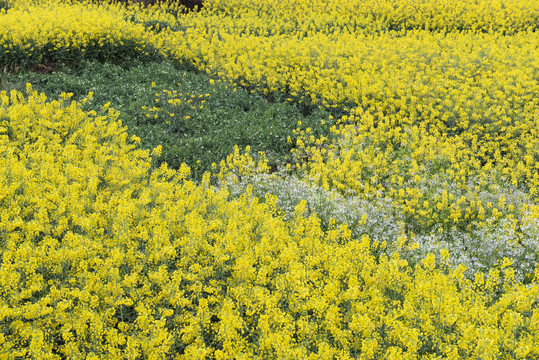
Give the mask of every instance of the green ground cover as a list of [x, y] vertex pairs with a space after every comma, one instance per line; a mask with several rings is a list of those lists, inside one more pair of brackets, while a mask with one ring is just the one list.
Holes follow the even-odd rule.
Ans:
[[111, 108], [121, 113], [119, 118], [131, 134], [139, 136], [143, 147], [150, 149], [162, 144], [163, 152], [156, 160], [156, 165], [166, 162], [173, 168], [178, 168], [184, 162], [191, 167], [193, 176], [199, 180], [203, 173], [211, 169], [212, 162], [217, 165], [231, 153], [236, 145], [242, 149], [249, 146], [254, 154], [260, 151], [265, 152], [271, 167], [275, 169], [279, 166], [292, 161], [290, 154], [291, 144], [296, 142], [293, 131], [301, 121], [303, 127], [310, 127], [315, 135], [328, 135], [331, 124], [329, 110], [301, 108], [283, 100], [268, 97], [228, 83], [191, 68], [178, 68], [164, 61], [117, 65], [106, 63], [92, 62], [74, 69], [67, 67], [45, 74], [29, 71], [22, 71], [16, 74], [5, 74], [0, 85], [0, 90], [13, 90], [24, 91], [27, 82], [32, 83], [35, 90], [47, 94], [50, 99], [57, 99], [63, 92], [72, 93], [72, 99], [79, 101], [93, 91], [93, 99], [85, 105], [87, 110], [97, 110], [109, 102]]

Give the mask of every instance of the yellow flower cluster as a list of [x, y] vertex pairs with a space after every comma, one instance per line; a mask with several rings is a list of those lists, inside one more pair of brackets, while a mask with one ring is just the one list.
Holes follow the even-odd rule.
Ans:
[[[452, 268], [445, 252], [440, 270], [431, 254], [413, 269], [397, 256], [376, 255], [380, 246], [365, 236], [359, 241], [350, 241], [350, 230], [343, 226], [322, 230], [317, 215], [305, 216], [305, 202], [300, 203], [288, 222], [276, 214], [276, 198], [268, 195], [263, 203], [246, 195], [230, 201], [226, 190], [210, 186], [208, 175], [199, 186], [186, 178], [190, 169], [169, 170], [165, 165], [151, 173], [150, 151], [137, 149], [137, 138], [129, 138], [113, 110], [102, 109], [101, 114], [86, 112], [66, 94], [58, 101], [49, 101], [29, 87], [27, 97], [18, 92], [0, 93], [0, 274], [0, 354], [7, 357], [116, 359], [120, 358], [249, 359], [260, 357], [335, 359], [407, 359], [445, 357], [454, 359], [483, 358], [534, 358], [539, 356], [539, 286], [516, 284], [510, 260], [501, 264], [485, 277], [480, 274], [470, 281], [463, 276], [464, 267]], [[222, 166], [235, 169], [253, 167], [252, 159], [237, 152]]]
[[[493, 31], [509, 33], [538, 29], [539, 5], [534, 0], [511, 0], [507, 1], [495, 0], [456, 0], [451, 2], [440, 0], [330, 0], [323, 1], [297, 0], [278, 1], [270, 0], [258, 0], [245, 5], [242, 1], [210, 0], [205, 2], [205, 6], [210, 12], [238, 18], [249, 19], [249, 27], [245, 27], [244, 30], [264, 35], [279, 32], [301, 31], [307, 33], [311, 31], [338, 32], [362, 29], [377, 30], [400, 30], [423, 29], [433, 31], [453, 31], [470, 30], [482, 32]], [[262, 18], [268, 22], [256, 20], [256, 17]]]
[[513, 34], [524, 31], [534, 31], [538, 30], [539, 6], [534, 0], [457, 0], [449, 2], [442, 0], [328, 0], [288, 0], [284, 1], [260, 0], [248, 2], [221, 0], [205, 0], [202, 19], [195, 14], [179, 19], [172, 15], [177, 12], [174, 2], [132, 13], [134, 17], [143, 23], [149, 19], [163, 21], [181, 28], [188, 28], [194, 18], [199, 25], [203, 22], [209, 31], [218, 24], [227, 32], [244, 35], [271, 36], [282, 34], [296, 34], [305, 35], [317, 33], [332, 34], [336, 33], [375, 32], [391, 30], [425, 30], [439, 32], [466, 31], [483, 32], [498, 32], [504, 34]]
[[[268, 1], [240, 7], [208, 1], [206, 12], [182, 18], [182, 31], [166, 31], [156, 34], [146, 31], [141, 23], [148, 20], [168, 21], [174, 26], [180, 25], [163, 7], [137, 13], [137, 22], [125, 21], [130, 10], [113, 7], [108, 11], [88, 4], [66, 5], [47, 3], [26, 9], [12, 9], [0, 17], [1, 39], [5, 58], [14, 48], [25, 49], [24, 57], [44, 49], [51, 51], [78, 49], [83, 52], [90, 48], [103, 53], [106, 41], [114, 48], [130, 41], [136, 42], [135, 51], [142, 51], [152, 44], [166, 55], [181, 61], [191, 61], [207, 71], [271, 92], [284, 91], [304, 101], [322, 106], [349, 106], [353, 114], [341, 121], [354, 123], [354, 143], [317, 158], [309, 172], [325, 185], [367, 194], [382, 188], [390, 189], [388, 195], [405, 204], [405, 212], [430, 217], [429, 211], [452, 210], [437, 198], [424, 199], [425, 193], [417, 183], [426, 180], [422, 173], [433, 167], [436, 173], [446, 172], [448, 180], [460, 186], [492, 176], [515, 187], [525, 188], [534, 199], [539, 195], [537, 115], [539, 110], [539, 84], [536, 76], [539, 36], [537, 32], [522, 32], [510, 37], [493, 33], [433, 33], [422, 30], [372, 35], [356, 27], [354, 31], [344, 31], [352, 20], [348, 17], [350, 8], [366, 6], [363, 2], [315, 2], [306, 10], [297, 3]], [[289, 26], [292, 22], [269, 15], [283, 13], [287, 7], [303, 14], [297, 21], [297, 27], [271, 33], [256, 31], [257, 26]], [[326, 27], [308, 21], [318, 19], [315, 15], [322, 7], [335, 17], [335, 31], [326, 31]], [[507, 8], [534, 19], [534, 3], [512, 3]], [[452, 215], [443, 220], [448, 224], [456, 222], [464, 208], [455, 199]], [[457, 2], [458, 6], [470, 6], [470, 14], [483, 13], [467, 2]], [[501, 8], [483, 1], [491, 10]], [[426, 2], [421, 6], [434, 6], [437, 2]], [[471, 214], [479, 214], [482, 210], [478, 207]], [[466, 206], [477, 200], [467, 199]], [[438, 219], [426, 220], [434, 224]]]
[[24, 3], [19, 3], [13, 8], [0, 12], [0, 67], [9, 66], [34, 65], [41, 62], [79, 63], [82, 58], [105, 60], [120, 60], [125, 56], [134, 56], [143, 57], [156, 53], [153, 45], [152, 34], [146, 31], [143, 25], [125, 21], [125, 13], [118, 6], [110, 8], [108, 12], [96, 5], [81, 3], [67, 5], [52, 1], [46, 1], [29, 7]]
[[[180, 93], [176, 90], [168, 90], [164, 89], [160, 92], [155, 92], [155, 104], [153, 107], [149, 108], [145, 106], [141, 108], [147, 111], [146, 117], [149, 118], [158, 119], [160, 113], [165, 112], [167, 116], [166, 117], [174, 118], [176, 116], [186, 119], [190, 118], [189, 114], [191, 110], [202, 109], [206, 100], [210, 95], [209, 93], [201, 94], [196, 93], [192, 94], [186, 94]], [[166, 124], [171, 124], [170, 119], [165, 120]], [[152, 83], [152, 88], [156, 88], [158, 86], [154, 83]]]
[[[536, 2], [456, 1], [443, 6], [437, 1], [414, 2], [416, 7], [406, 1], [395, 2], [323, 1], [293, 1], [277, 2], [268, 0], [242, 5], [232, 2], [208, 1], [204, 12], [182, 18], [182, 31], [161, 34], [161, 49], [170, 58], [191, 62], [202, 69], [268, 93], [285, 92], [293, 99], [315, 106], [344, 107], [349, 113], [333, 131], [339, 138], [332, 144], [324, 143], [326, 139], [316, 139], [304, 129], [304, 137], [297, 142], [298, 159], [310, 158], [309, 162], [300, 164], [310, 179], [325, 187], [368, 198], [377, 197], [389, 198], [403, 210], [410, 226], [410, 236], [419, 231], [462, 229], [468, 231], [505, 219], [514, 221], [531, 208], [503, 200], [516, 190], [525, 192], [533, 202], [539, 198], [539, 137], [537, 131], [539, 111], [539, 82], [537, 78], [539, 33], [528, 25], [537, 20], [538, 6]], [[400, 31], [391, 30], [388, 25], [358, 26], [354, 11], [378, 13], [383, 6], [386, 19], [394, 8], [402, 9], [402, 19], [389, 22], [413, 24]], [[434, 26], [447, 31], [434, 32], [414, 21], [429, 19], [419, 9], [435, 14], [445, 23]], [[501, 27], [520, 16], [509, 37]], [[486, 200], [481, 196], [483, 192], [496, 194], [495, 198]], [[474, 28], [482, 16], [491, 22]], [[468, 21], [468, 25], [454, 25], [460, 21]], [[509, 10], [515, 14], [515, 18], [506, 16]]]
[[[538, 273], [527, 286], [515, 280], [515, 272], [508, 258], [486, 274], [464, 277], [465, 268], [452, 263], [447, 251], [429, 255], [414, 267], [397, 255], [385, 256], [384, 246], [365, 237], [353, 240], [347, 224], [322, 227], [318, 215], [308, 215], [303, 201], [289, 217], [280, 216], [276, 198], [269, 194], [260, 202], [249, 191], [231, 200], [225, 186], [213, 188], [207, 175], [200, 185], [188, 180], [189, 168], [151, 170], [151, 153], [137, 148], [138, 138], [129, 138], [116, 113], [105, 106], [100, 113], [86, 112], [66, 94], [57, 102], [29, 89], [27, 96], [16, 92], [0, 94], [0, 357], [117, 359], [160, 358], [194, 359], [309, 358], [318, 359], [539, 358]], [[347, 112], [334, 128], [335, 141], [314, 137], [309, 129], [298, 128], [297, 159], [309, 158], [298, 167], [309, 181], [361, 198], [388, 201], [403, 213], [407, 230], [399, 240], [405, 246], [419, 233], [463, 231], [502, 225], [517, 236], [539, 219], [539, 78], [538, 2], [530, 0], [432, 1], [206, 0], [204, 11], [175, 18], [170, 7], [131, 9], [108, 5], [15, 2], [12, 8], [0, 11], [0, 65], [8, 66], [45, 59], [78, 61], [85, 51], [102, 60], [127, 50], [146, 56], [155, 48], [172, 61], [188, 62], [211, 73], [269, 93], [282, 92], [306, 105], [342, 108]], [[268, 167], [237, 151], [221, 164], [220, 182], [230, 182]], [[178, 93], [159, 93], [158, 100], [177, 107]], [[150, 23], [167, 24], [154, 31]]]

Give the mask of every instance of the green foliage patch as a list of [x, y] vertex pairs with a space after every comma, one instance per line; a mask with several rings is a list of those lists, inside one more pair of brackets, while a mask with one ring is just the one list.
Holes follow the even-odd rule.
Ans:
[[[214, 79], [209, 75], [184, 68], [177, 68], [170, 64], [153, 62], [149, 63], [137, 62], [130, 66], [105, 63], [92, 62], [75, 69], [66, 67], [50, 74], [27, 72], [7, 75], [0, 87], [6, 90], [14, 89], [22, 91], [28, 81], [36, 90], [47, 94], [50, 99], [57, 99], [62, 92], [73, 93], [72, 100], [81, 100], [90, 92], [94, 93], [92, 100], [86, 103], [86, 110], [98, 110], [107, 103], [115, 110], [120, 112], [120, 118], [131, 134], [140, 136], [142, 146], [150, 149], [162, 144], [163, 152], [156, 160], [156, 166], [166, 161], [172, 168], [178, 168], [184, 162], [189, 165], [195, 178], [200, 178], [204, 172], [211, 169], [212, 163], [217, 165], [233, 151], [234, 145], [244, 148], [250, 146], [253, 153], [266, 152], [270, 167], [275, 168], [285, 163], [293, 161], [290, 155], [291, 144], [295, 143], [293, 131], [301, 121], [302, 127], [310, 127], [314, 135], [329, 134], [330, 123], [328, 110], [317, 109], [307, 114], [295, 105], [278, 100], [270, 101], [260, 94]], [[289, 135], [292, 141], [287, 142]]]

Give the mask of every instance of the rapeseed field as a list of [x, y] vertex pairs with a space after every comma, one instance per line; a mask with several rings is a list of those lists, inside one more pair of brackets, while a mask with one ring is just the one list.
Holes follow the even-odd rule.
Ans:
[[[49, 0], [0, 0], [0, 81], [15, 73], [86, 66], [90, 62], [118, 64], [157, 61], [208, 73], [234, 90], [263, 95], [270, 101], [291, 104], [306, 113], [321, 111], [320, 128], [299, 122], [287, 138], [292, 153], [278, 166], [270, 165], [265, 154], [238, 147], [198, 179], [186, 163], [172, 168], [165, 162], [155, 165], [164, 147], [142, 148], [140, 137], [129, 134], [120, 114], [108, 104], [90, 109], [95, 93], [75, 101], [69, 91], [54, 99], [27, 84], [25, 92], [8, 88], [0, 91], [0, 359], [539, 359], [539, 89], [539, 2], [531, 0], [376, 0], [205, 0], [203, 9], [186, 13], [173, 2], [149, 6]], [[187, 121], [192, 111], [204, 107], [211, 93], [184, 94], [152, 84], [156, 103], [143, 109], [149, 121], [178, 117]]]

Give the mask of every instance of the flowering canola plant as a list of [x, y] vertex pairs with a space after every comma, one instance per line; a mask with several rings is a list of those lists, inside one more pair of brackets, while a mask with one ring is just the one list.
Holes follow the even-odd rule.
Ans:
[[[497, 1], [440, 3], [435, 1], [415, 2], [415, 7], [407, 1], [383, 2], [383, 11], [377, 5], [381, 2], [337, 1], [321, 2], [287, 1], [261, 1], [243, 5], [237, 2], [208, 1], [202, 12], [183, 18], [177, 31], [161, 33], [162, 49], [168, 58], [187, 61], [200, 68], [270, 95], [281, 92], [290, 100], [311, 106], [345, 109], [333, 131], [335, 141], [313, 136], [310, 129], [298, 128], [300, 139], [295, 144], [299, 171], [308, 182], [354, 197], [389, 200], [406, 217], [406, 242], [420, 244], [422, 248], [452, 247], [451, 256], [470, 251], [469, 242], [481, 243], [483, 237], [487, 254], [471, 256], [470, 264], [482, 257], [501, 257], [500, 243], [529, 247], [532, 253], [537, 253], [536, 231], [538, 219], [536, 202], [539, 195], [539, 78], [539, 34], [534, 26], [539, 9], [537, 2], [502, 3]], [[483, 230], [495, 228], [503, 234], [490, 241]], [[394, 7], [399, 9], [400, 20], [390, 20]], [[431, 26], [436, 12], [441, 14], [437, 26]], [[479, 18], [489, 23], [481, 28]], [[509, 11], [521, 20], [507, 15]]]
[[[250, 186], [233, 198], [225, 186], [214, 188], [208, 174], [199, 185], [189, 179], [189, 167], [152, 169], [152, 159], [161, 149], [140, 150], [137, 137], [129, 138], [116, 112], [105, 105], [100, 112], [83, 112], [81, 103], [70, 101], [69, 93], [51, 101], [28, 86], [27, 93], [0, 92], [0, 357], [117, 359], [122, 358], [233, 359], [272, 358], [350, 359], [482, 358], [533, 359], [539, 357], [538, 271], [529, 265], [522, 274], [519, 262], [535, 263], [539, 233], [539, 77], [538, 3], [534, 1], [377, 1], [259, 0], [250, 2], [207, 0], [203, 11], [176, 17], [173, 5], [143, 8], [44, 1], [16, 3], [0, 12], [0, 67], [8, 69], [52, 63], [157, 57], [185, 63], [268, 94], [280, 94], [305, 106], [341, 109], [332, 140], [316, 136], [299, 124], [295, 151], [300, 180], [360, 201], [388, 202], [405, 220], [397, 239], [404, 250], [419, 246], [425, 253], [414, 261], [353, 228], [346, 221], [322, 220], [303, 200], [284, 216], [277, 196], [254, 197]], [[502, 246], [530, 248], [520, 260], [501, 257], [497, 264], [471, 274], [457, 260], [455, 251], [469, 244], [496, 252]], [[222, 163], [221, 183], [268, 169], [238, 150]]]
[[152, 34], [146, 32], [143, 25], [130, 23], [124, 20], [125, 15], [121, 11], [115, 12], [113, 8], [108, 11], [103, 11], [99, 6], [90, 4], [61, 4], [49, 1], [31, 6], [24, 6], [24, 2], [8, 10], [0, 9], [0, 66], [10, 68], [30, 67], [40, 64], [76, 64], [86, 59], [104, 61], [115, 61], [142, 58], [157, 58], [157, 52], [153, 45]]
[[[68, 93], [58, 101], [49, 101], [28, 86], [28, 94], [0, 92], [1, 232], [0, 295], [1, 353], [7, 357], [62, 358], [214, 358], [218, 359], [268, 357], [303, 358], [411, 358], [436, 354], [453, 358], [494, 357], [532, 358], [539, 355], [539, 285], [526, 286], [517, 282], [509, 260], [490, 270], [487, 277], [465, 278], [462, 267], [450, 268], [446, 252], [442, 268], [436, 267], [434, 255], [430, 255], [413, 268], [403, 259], [378, 253], [378, 245], [367, 237], [352, 241], [347, 226], [334, 226], [322, 231], [317, 215], [305, 216], [305, 201], [296, 207], [294, 216], [286, 221], [276, 213], [275, 198], [269, 194], [263, 203], [247, 194], [231, 201], [225, 188], [214, 189], [207, 176], [200, 185], [186, 179], [190, 169], [171, 170], [165, 165], [151, 172], [150, 151], [137, 149], [137, 137], [129, 138], [115, 111], [103, 108], [100, 114], [81, 111], [81, 104], [70, 102]], [[229, 166], [249, 166], [249, 158], [238, 155], [229, 158]]]

